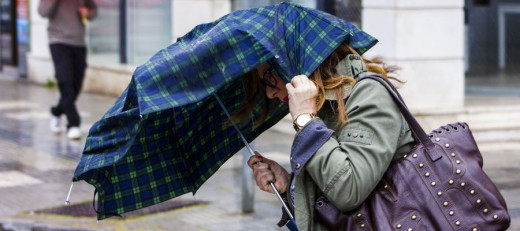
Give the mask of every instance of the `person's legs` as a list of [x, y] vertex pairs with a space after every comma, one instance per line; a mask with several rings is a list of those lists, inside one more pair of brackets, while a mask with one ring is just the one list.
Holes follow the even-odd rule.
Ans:
[[[56, 44], [50, 44], [50, 51], [54, 66], [55, 70], [55, 77], [58, 83], [58, 86], [60, 86], [60, 82], [58, 77], [58, 73], [64, 73], [60, 70], [65, 66], [63, 63], [64, 58], [62, 58], [66, 53], [64, 49], [60, 45]], [[61, 116], [64, 112], [60, 105], [59, 100], [57, 106], [51, 106], [50, 110], [51, 114], [50, 119], [50, 130], [55, 133], [58, 133], [62, 131], [61, 124]], [[63, 94], [61, 91], [62, 87], [59, 87], [60, 93], [60, 99]], [[62, 79], [61, 74], [60, 74], [60, 78]]]
[[75, 97], [75, 101], [79, 95], [81, 91], [85, 73], [85, 70], [87, 66], [86, 58], [87, 52], [85, 47], [75, 47], [73, 51], [74, 52], [73, 69], [74, 67], [73, 73], [74, 71], [74, 86], [76, 94]]
[[68, 123], [67, 124], [67, 128], [74, 127], [79, 127], [80, 121], [80, 119], [79, 114], [75, 105], [75, 100], [74, 100], [77, 94], [72, 83], [58, 83], [59, 88], [60, 90], [60, 94], [61, 94], [59, 103], [57, 107], [61, 108], [65, 114], [67, 118]]
[[[62, 62], [65, 52], [61, 45], [57, 44], [50, 44], [50, 51], [54, 66], [55, 72], [55, 78], [57, 81], [59, 86], [60, 80], [59, 76], [58, 78], [58, 73], [62, 73], [64, 72], [59, 70], [65, 66]], [[52, 106], [51, 109], [51, 114], [58, 117], [62, 115], [63, 111], [60, 106], [59, 102], [58, 100], [58, 104], [56, 106]], [[62, 94], [61, 92], [61, 88], [59, 88], [60, 92], [60, 99]]]
[[73, 47], [61, 44], [51, 44], [50, 46], [52, 58], [54, 63], [56, 78], [57, 79], [60, 92], [60, 98], [57, 106], [51, 108], [51, 113], [55, 116], [59, 116], [64, 113], [66, 116], [68, 121], [67, 128], [73, 127], [78, 127], [80, 122], [78, 113], [75, 106], [75, 99], [77, 95], [75, 88], [73, 61], [74, 58], [72, 49]]
[[[83, 82], [86, 65], [86, 47], [71, 47], [72, 56], [73, 78], [72, 98], [74, 107], [75, 107], [75, 102], [80, 94]], [[76, 114], [78, 115], [74, 123], [69, 123], [69, 128], [67, 134], [68, 138], [73, 139], [79, 139], [81, 136], [81, 131], [79, 127], [81, 119], [77, 113]]]

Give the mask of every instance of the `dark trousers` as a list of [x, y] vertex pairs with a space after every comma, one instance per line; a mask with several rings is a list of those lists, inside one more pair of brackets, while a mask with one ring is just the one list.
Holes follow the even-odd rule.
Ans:
[[80, 119], [78, 111], [75, 105], [75, 102], [81, 90], [85, 71], [87, 65], [86, 62], [86, 48], [84, 47], [61, 44], [51, 44], [50, 49], [55, 69], [55, 76], [57, 80], [60, 93], [60, 98], [57, 105], [51, 108], [51, 113], [55, 116], [66, 115], [68, 121], [67, 128], [74, 127], [72, 126], [79, 127], [80, 123]]

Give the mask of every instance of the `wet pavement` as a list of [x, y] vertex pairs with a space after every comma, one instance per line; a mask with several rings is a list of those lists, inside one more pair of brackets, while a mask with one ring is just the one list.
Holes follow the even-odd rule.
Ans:
[[[195, 196], [187, 194], [175, 200], [182, 201], [204, 201], [209, 203], [179, 209], [152, 215], [124, 219], [112, 218], [98, 222], [93, 218], [75, 218], [67, 216], [34, 214], [34, 211], [63, 205], [69, 189], [73, 173], [82, 151], [86, 134], [91, 125], [100, 118], [117, 98], [83, 93], [77, 103], [82, 119], [81, 129], [85, 135], [80, 141], [67, 140], [65, 133], [55, 135], [49, 131], [49, 107], [56, 102], [58, 95], [57, 89], [43, 87], [7, 79], [0, 79], [0, 226], [0, 230], [24, 230], [29, 227], [47, 230], [174, 230], [280, 230], [275, 226], [282, 212], [275, 197], [255, 189], [255, 212], [242, 215], [241, 194], [242, 177], [241, 173], [242, 155], [238, 154], [229, 161], [201, 187]], [[273, 131], [255, 143], [258, 150], [264, 150], [264, 156], [287, 162], [281, 152], [287, 153], [290, 147], [291, 135]], [[93, 200], [94, 187], [84, 182], [76, 182], [70, 199], [71, 203], [80, 203]], [[269, 141], [274, 138], [276, 142]]]
[[[73, 172], [81, 153], [85, 140], [69, 141], [64, 134], [55, 135], [48, 130], [49, 108], [58, 98], [58, 89], [29, 84], [16, 80], [0, 78], [0, 230], [281, 230], [275, 225], [281, 214], [281, 208], [273, 195], [262, 192], [255, 188], [255, 212], [247, 214], [241, 213], [242, 155], [238, 153], [201, 187], [195, 196], [188, 194], [173, 200], [186, 201], [203, 201], [207, 203], [155, 214], [122, 219], [112, 218], [97, 223], [93, 217], [84, 217], [80, 218], [60, 215], [36, 214], [35, 211], [63, 205], [69, 189]], [[484, 157], [484, 168], [500, 189], [506, 200], [513, 220], [510, 230], [520, 230], [520, 144], [517, 140], [508, 142], [486, 142], [479, 145]], [[255, 141], [255, 149], [261, 151], [265, 157], [281, 161], [286, 167], [288, 158], [285, 153], [289, 153], [292, 138], [290, 124], [281, 124], [265, 133]], [[82, 120], [81, 128], [85, 137], [89, 127], [100, 118], [117, 98], [84, 93], [79, 97], [78, 106]], [[94, 187], [84, 182], [76, 182], [70, 199], [73, 204], [92, 201]]]

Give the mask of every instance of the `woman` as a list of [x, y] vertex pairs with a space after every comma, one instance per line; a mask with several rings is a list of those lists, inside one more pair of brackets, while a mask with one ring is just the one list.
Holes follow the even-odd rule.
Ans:
[[270, 100], [281, 100], [288, 103], [290, 113], [297, 131], [291, 151], [291, 163], [292, 173], [290, 174], [276, 162], [263, 157], [258, 153], [249, 159], [248, 164], [253, 170], [257, 185], [261, 190], [272, 193], [268, 182], [273, 182], [278, 190], [286, 196], [294, 212], [295, 219], [300, 230], [325, 230], [324, 226], [314, 219], [314, 204], [317, 197], [323, 195], [340, 210], [344, 212], [354, 209], [364, 201], [380, 180], [391, 162], [399, 158], [412, 148], [415, 144], [408, 126], [387, 90], [378, 82], [368, 79], [356, 84], [356, 79], [365, 75], [379, 74], [387, 78], [387, 72], [393, 71], [383, 66], [381, 62], [371, 62], [361, 58], [348, 44], [342, 44], [308, 77], [303, 75], [294, 76], [289, 83], [285, 83], [267, 63], [262, 64], [245, 81], [247, 96], [242, 108], [234, 118], [240, 118], [253, 105], [247, 101], [255, 95], [264, 94]]

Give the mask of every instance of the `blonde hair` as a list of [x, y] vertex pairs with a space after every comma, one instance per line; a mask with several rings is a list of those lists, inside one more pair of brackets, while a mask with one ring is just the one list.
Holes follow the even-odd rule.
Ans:
[[[325, 102], [326, 91], [331, 91], [334, 93], [337, 103], [337, 107], [333, 109], [337, 115], [337, 119], [336, 128], [346, 123], [348, 119], [346, 115], [345, 102], [343, 98], [344, 86], [352, 86], [356, 83], [354, 76], [340, 75], [337, 72], [335, 68], [341, 60], [345, 58], [349, 54], [360, 55], [351, 47], [344, 43], [343, 43], [331, 53], [313, 73], [308, 78], [315, 83], [318, 89], [316, 101], [316, 110], [320, 109]], [[397, 70], [398, 68], [394, 66], [388, 66], [380, 59], [369, 60], [362, 57], [362, 61], [365, 63], [368, 72], [373, 72], [381, 75], [385, 78], [389, 78], [396, 79], [393, 77], [389, 77], [388, 74]]]
[[[308, 78], [315, 83], [318, 89], [316, 100], [316, 110], [318, 110], [324, 105], [326, 98], [326, 91], [332, 91], [336, 97], [337, 101], [337, 107], [333, 109], [337, 115], [337, 121], [336, 126], [337, 128], [346, 123], [348, 119], [346, 114], [345, 103], [343, 98], [344, 86], [353, 85], [356, 83], [354, 76], [339, 75], [336, 70], [337, 64], [349, 54], [354, 54], [359, 55], [356, 51], [347, 44], [343, 43], [331, 53]], [[245, 74], [243, 79], [245, 90], [245, 97], [239, 109], [233, 113], [231, 120], [235, 122], [246, 120], [251, 118], [251, 112], [260, 96], [269, 101], [265, 94], [265, 87], [262, 83], [260, 77], [255, 68], [253, 70]], [[387, 75], [399, 69], [394, 66], [387, 66], [381, 59], [377, 58], [373, 60], [362, 58], [367, 68], [367, 71], [379, 74], [386, 78], [394, 79], [400, 82], [402, 82], [393, 77]], [[262, 124], [269, 112], [268, 102], [263, 111], [263, 115], [255, 123], [255, 128]]]

